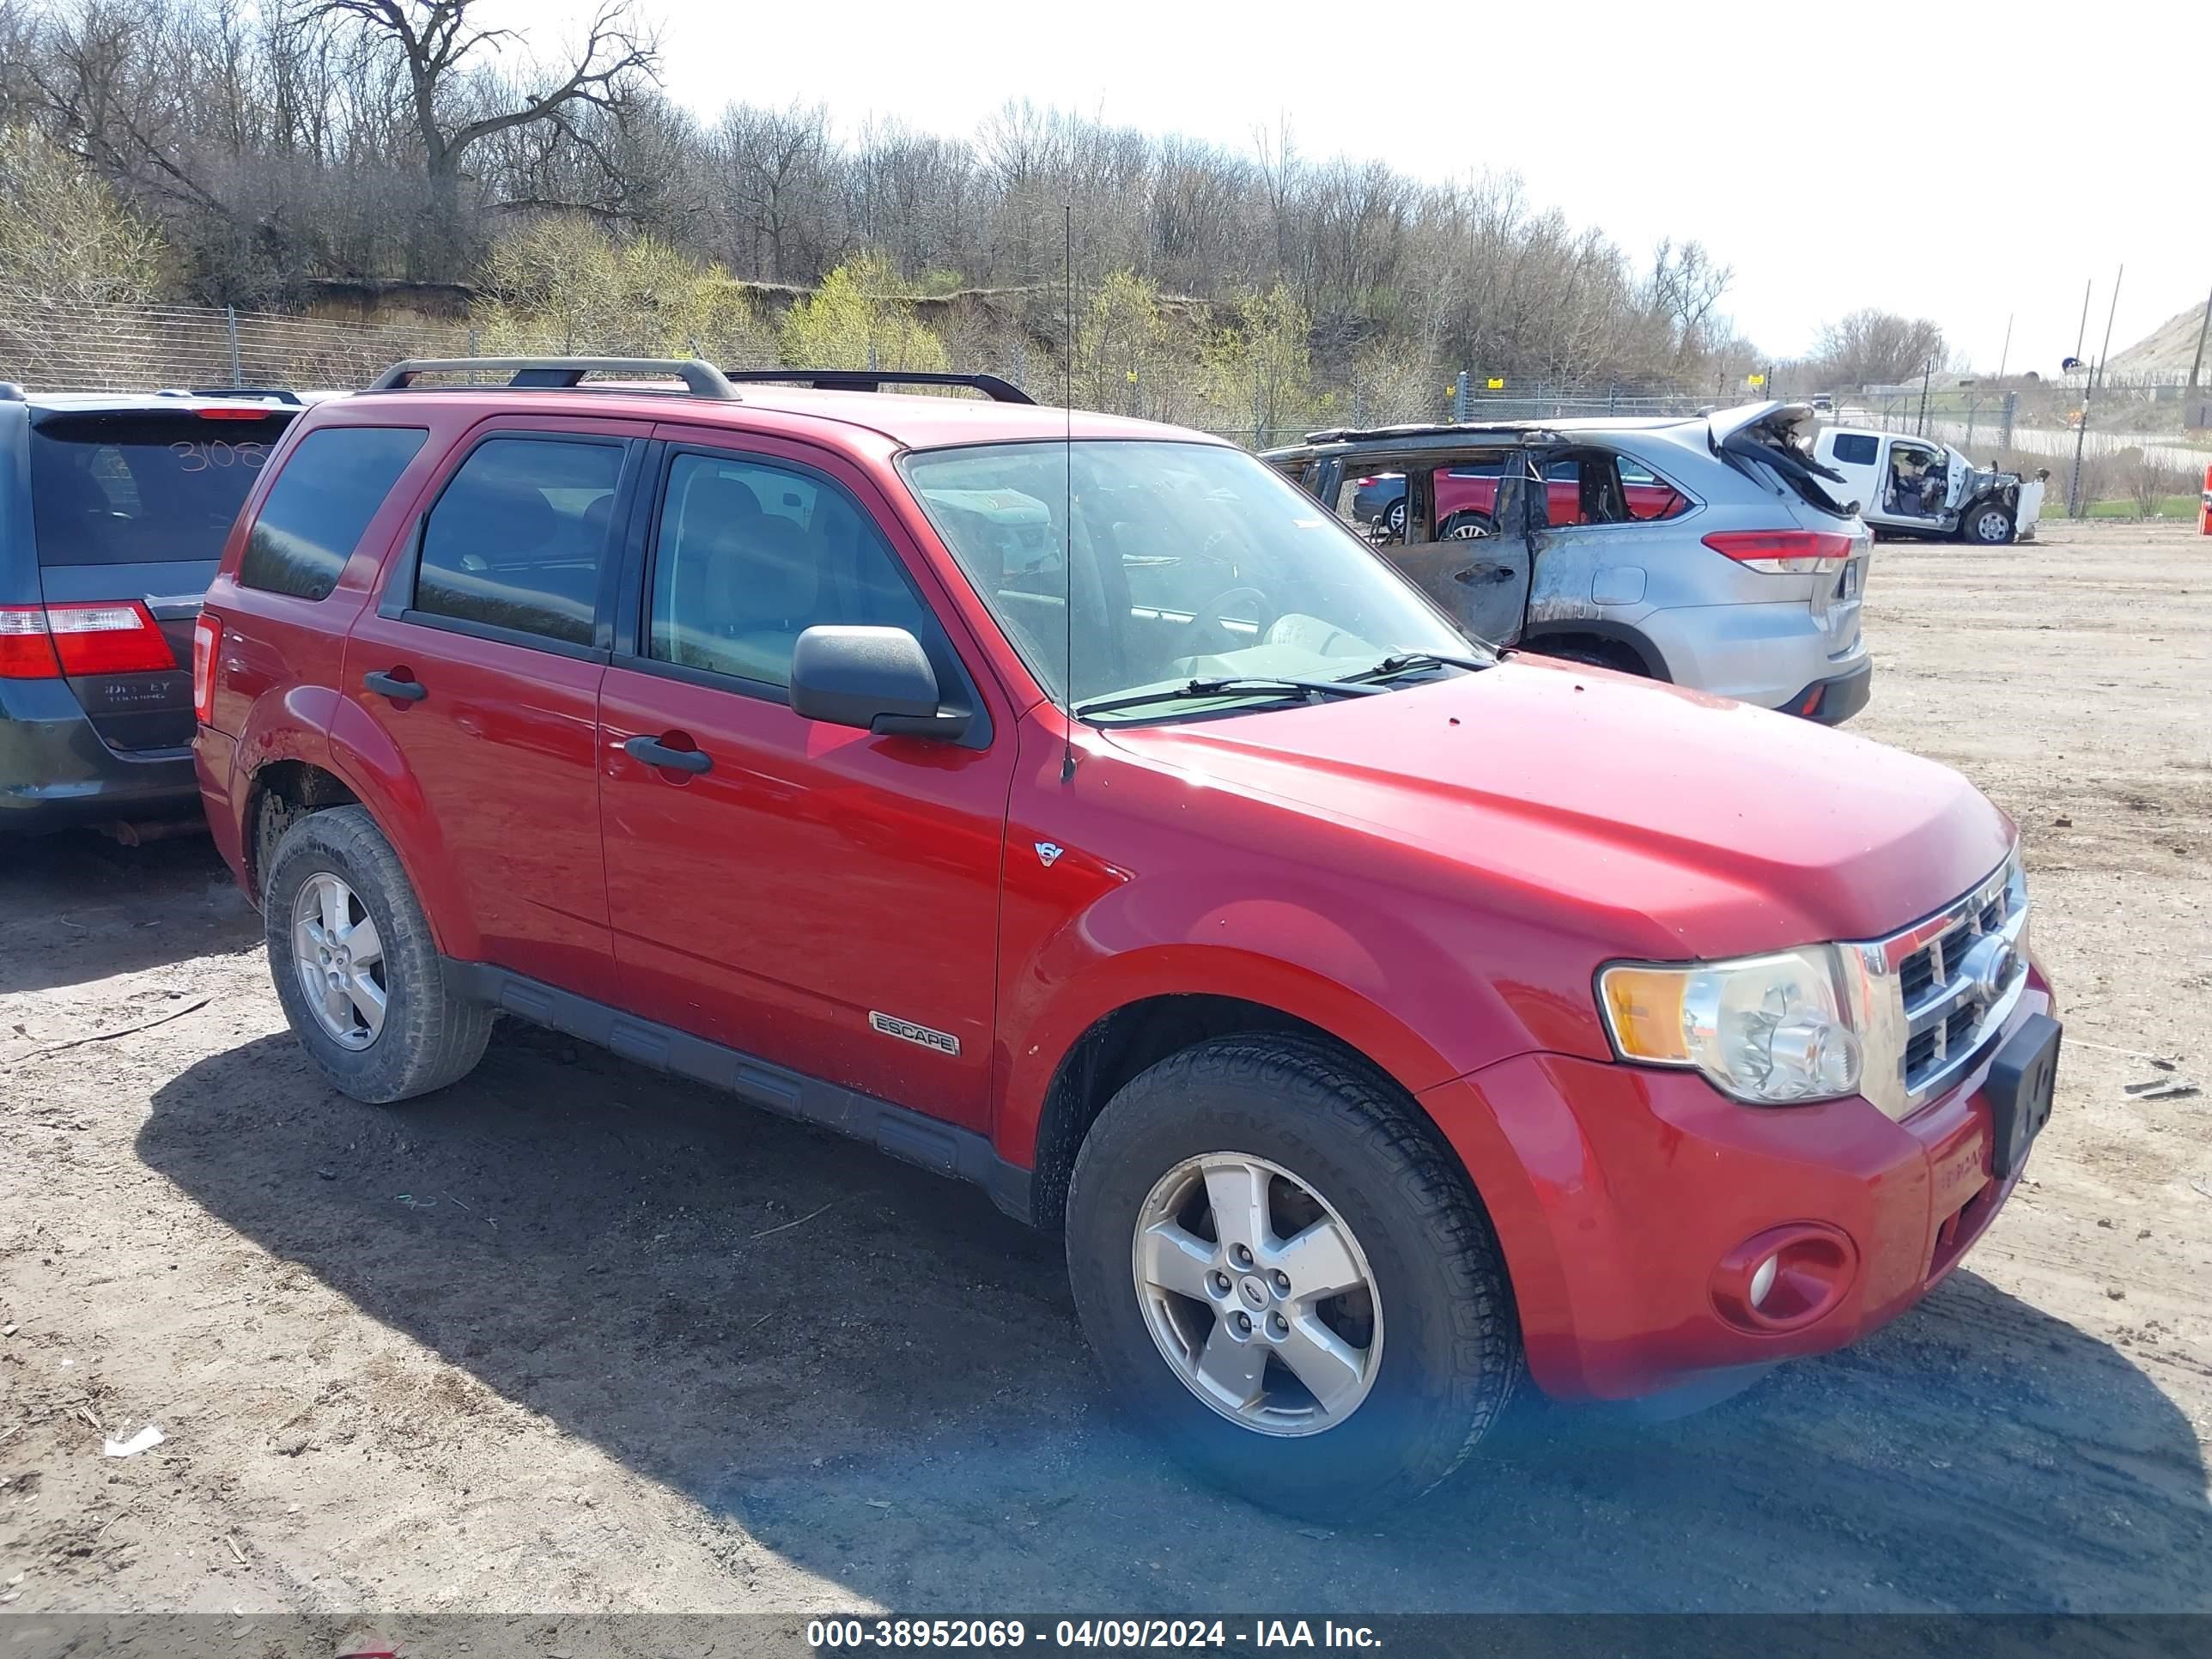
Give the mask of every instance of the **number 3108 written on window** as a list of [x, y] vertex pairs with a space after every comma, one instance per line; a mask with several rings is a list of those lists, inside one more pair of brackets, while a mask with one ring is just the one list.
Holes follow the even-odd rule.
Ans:
[[187, 473], [240, 466], [258, 471], [266, 460], [270, 446], [258, 442], [228, 443], [225, 441], [192, 442], [179, 441], [168, 445], [169, 451], [178, 460], [180, 471]]

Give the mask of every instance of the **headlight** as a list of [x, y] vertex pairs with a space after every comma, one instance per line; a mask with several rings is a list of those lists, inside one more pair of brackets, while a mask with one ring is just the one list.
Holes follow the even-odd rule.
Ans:
[[1735, 961], [1666, 966], [1626, 963], [1609, 965], [1599, 973], [1599, 1001], [1614, 1046], [1624, 1059], [1642, 1063], [1697, 1068], [1722, 1091], [1752, 1104], [1785, 1104], [1832, 1098], [1855, 1092], [1862, 1078], [1862, 1048], [1834, 948], [1822, 945]]

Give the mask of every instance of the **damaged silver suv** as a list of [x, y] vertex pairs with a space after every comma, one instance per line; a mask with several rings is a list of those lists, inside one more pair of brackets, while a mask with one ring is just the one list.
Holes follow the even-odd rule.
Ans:
[[1814, 455], [1811, 406], [1770, 402], [1696, 417], [1535, 421], [1322, 431], [1263, 456], [1379, 548], [1476, 638], [1692, 687], [1830, 724], [1843, 722], [1869, 701], [1872, 669], [1859, 618], [1873, 540], [1837, 471]]

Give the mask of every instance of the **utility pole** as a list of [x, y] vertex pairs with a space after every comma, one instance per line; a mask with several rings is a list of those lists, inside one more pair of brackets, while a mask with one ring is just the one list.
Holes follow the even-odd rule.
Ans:
[[2124, 264], [2117, 271], [2103, 347], [2096, 364], [2093, 366], [2085, 388], [2075, 453], [2069, 485], [2069, 517], [2081, 517], [2081, 504], [2079, 499], [2080, 483], [2092, 399], [2097, 386], [2101, 378], [2109, 349], [2120, 284], [2124, 274]]
[[2008, 361], [2009, 339], [2014, 328], [2014, 315], [2008, 313], [2008, 322], [1996, 376], [1996, 384], [2001, 390], [2006, 366]]
[[1923, 386], [1915, 435], [1926, 436], [1928, 424], [1929, 394], [1932, 380], [1932, 369], [1933, 361], [1931, 356], [1923, 366]]
[[2084, 304], [2080, 324], [2077, 328], [2077, 342], [2075, 359], [2079, 360], [2086, 337], [2086, 322], [2094, 286], [2094, 278], [2085, 284]]
[[2185, 402], [2194, 394], [2199, 386], [2199, 376], [2205, 356], [2208, 335], [2212, 335], [2212, 295], [2208, 295], [2204, 315], [2201, 321], [2199, 337], [2185, 395]]

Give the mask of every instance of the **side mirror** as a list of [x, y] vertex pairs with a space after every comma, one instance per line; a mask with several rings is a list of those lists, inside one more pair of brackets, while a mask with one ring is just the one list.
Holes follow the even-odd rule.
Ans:
[[969, 712], [942, 708], [937, 677], [919, 641], [908, 630], [899, 628], [848, 625], [815, 625], [804, 629], [795, 642], [790, 673], [790, 706], [801, 717], [870, 731], [878, 734], [956, 739], [967, 730]]

